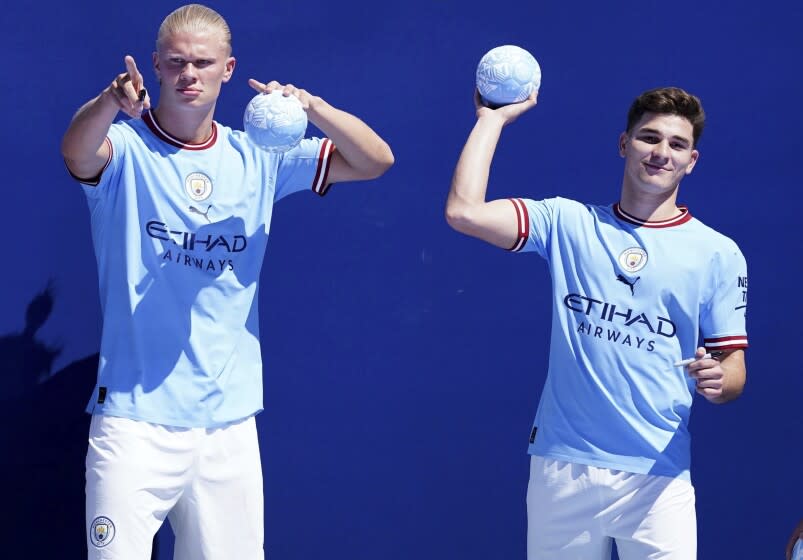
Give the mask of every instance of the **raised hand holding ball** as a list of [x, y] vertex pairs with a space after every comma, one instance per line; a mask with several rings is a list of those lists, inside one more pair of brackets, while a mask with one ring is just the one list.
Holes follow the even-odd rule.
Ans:
[[296, 146], [304, 136], [307, 126], [307, 116], [299, 99], [293, 95], [284, 96], [281, 90], [275, 90], [269, 93], [259, 93], [248, 103], [244, 115], [244, 129], [250, 140], [263, 149], [269, 152], [278, 153], [284, 152]]
[[517, 46], [511, 45], [505, 45], [495, 48], [486, 53], [479, 62], [476, 73], [476, 86], [484, 102], [491, 107], [496, 107], [521, 102], [529, 98], [532, 93], [540, 88], [541, 78], [541, 69], [535, 58], [527, 51]]

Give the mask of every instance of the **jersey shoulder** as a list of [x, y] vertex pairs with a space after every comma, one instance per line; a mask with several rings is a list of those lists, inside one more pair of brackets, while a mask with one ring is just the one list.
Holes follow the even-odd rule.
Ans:
[[741, 252], [736, 242], [731, 238], [703, 222], [695, 217], [694, 217], [686, 224], [697, 238], [700, 244], [706, 245], [712, 248], [716, 248], [728, 252]]

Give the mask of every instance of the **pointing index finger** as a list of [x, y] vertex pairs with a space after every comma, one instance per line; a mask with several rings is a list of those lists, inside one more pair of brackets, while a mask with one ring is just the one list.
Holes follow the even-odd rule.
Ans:
[[126, 95], [136, 110], [140, 111], [150, 108], [150, 101], [147, 94], [147, 91], [144, 86], [144, 80], [136, 65], [135, 61], [132, 56], [126, 55], [124, 60], [128, 77], [130, 78], [130, 88], [125, 88]]
[[135, 89], [139, 90], [143, 84], [142, 76], [139, 72], [137, 68], [136, 64], [132, 56], [126, 55], [124, 60], [127, 72], [130, 78]]

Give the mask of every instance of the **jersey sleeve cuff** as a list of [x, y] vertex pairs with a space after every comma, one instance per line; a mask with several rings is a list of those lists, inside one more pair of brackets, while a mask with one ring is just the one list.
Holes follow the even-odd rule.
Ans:
[[328, 181], [328, 175], [331, 163], [332, 156], [335, 150], [333, 142], [329, 138], [324, 138], [321, 145], [318, 157], [318, 164], [312, 186], [312, 190], [322, 197], [328, 192], [331, 185]]
[[726, 350], [748, 348], [748, 340], [746, 335], [742, 335], [738, 336], [732, 336], [712, 338], [704, 338], [704, 345], [707, 350]]
[[517, 220], [517, 239], [513, 246], [507, 249], [512, 252], [520, 252], [525, 245], [529, 237], [529, 231], [530, 223], [528, 213], [526, 206], [522, 200], [518, 198], [511, 198], [510, 201], [514, 206]]
[[89, 178], [83, 178], [76, 175], [70, 169], [65, 160], [65, 167], [72, 178], [81, 183], [90, 186], [97, 186], [100, 182], [103, 173], [109, 165], [112, 159], [113, 153], [113, 145], [107, 136], [104, 141], [108, 146], [109, 150], [108, 157], [103, 166], [96, 176]]

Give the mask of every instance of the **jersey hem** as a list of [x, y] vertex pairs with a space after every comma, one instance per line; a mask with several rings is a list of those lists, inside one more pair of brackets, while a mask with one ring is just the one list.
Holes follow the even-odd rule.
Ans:
[[117, 417], [159, 425], [177, 428], [218, 428], [227, 426], [231, 424], [240, 422], [250, 417], [255, 416], [264, 410], [263, 406], [259, 408], [252, 413], [226, 420], [217, 421], [206, 423], [195, 423], [169, 420], [167, 421], [162, 421], [152, 418], [129, 413], [124, 411], [114, 410], [99, 410], [88, 407], [85, 412], [91, 415], [96, 415]]
[[688, 468], [678, 470], [677, 474], [671, 474], [667, 472], [651, 472], [650, 469], [639, 468], [635, 468], [631, 465], [625, 465], [618, 463], [584, 457], [580, 457], [565, 455], [557, 453], [551, 453], [538, 452], [529, 447], [528, 454], [530, 455], [559, 460], [572, 463], [603, 468], [637, 474], [653, 476], [661, 476], [669, 478], [677, 478], [686, 480], [690, 480], [690, 469]]

